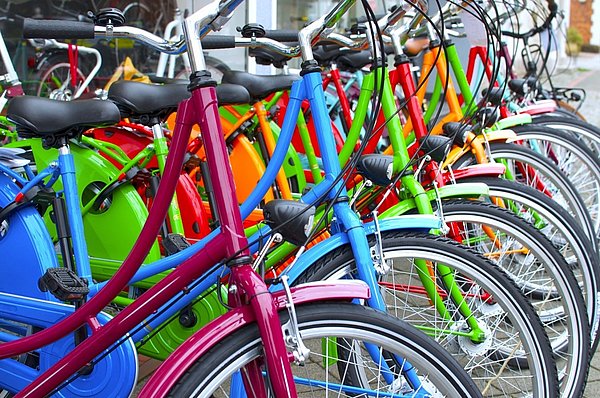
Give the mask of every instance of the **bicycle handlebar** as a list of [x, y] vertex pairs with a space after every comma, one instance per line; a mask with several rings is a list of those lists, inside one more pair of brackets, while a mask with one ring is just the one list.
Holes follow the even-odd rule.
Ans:
[[23, 25], [23, 38], [40, 39], [93, 39], [95, 36], [95, 27], [93, 23], [75, 21], [61, 20], [40, 20], [25, 18]]
[[548, 0], [548, 8], [550, 12], [543, 24], [537, 27], [533, 28], [528, 31], [524, 33], [520, 33], [502, 30], [502, 34], [512, 38], [521, 39], [526, 39], [542, 32], [549, 28], [552, 21], [556, 16], [558, 12], [558, 6], [554, 0]]
[[267, 30], [264, 37], [280, 42], [298, 42], [298, 37], [299, 31], [289, 30]]

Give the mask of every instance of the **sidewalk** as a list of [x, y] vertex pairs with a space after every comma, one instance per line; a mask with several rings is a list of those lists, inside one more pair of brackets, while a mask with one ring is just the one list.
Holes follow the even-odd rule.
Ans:
[[600, 54], [582, 53], [576, 58], [565, 57], [559, 60], [557, 68], [553, 75], [553, 81], [555, 85], [559, 87], [582, 88], [586, 90], [586, 99], [581, 107], [580, 112], [586, 117], [588, 122], [600, 127], [600, 112], [598, 112], [598, 105], [600, 102]]
[[[554, 75], [553, 82], [560, 87], [577, 87], [586, 89], [586, 99], [581, 107], [580, 111], [589, 122], [600, 127], [600, 112], [598, 112], [598, 104], [600, 104], [600, 54], [581, 53], [576, 59], [565, 58], [560, 60], [559, 65]], [[586, 398], [597, 398], [600, 394], [600, 356], [598, 352], [592, 360], [589, 372], [588, 381], [584, 396]]]

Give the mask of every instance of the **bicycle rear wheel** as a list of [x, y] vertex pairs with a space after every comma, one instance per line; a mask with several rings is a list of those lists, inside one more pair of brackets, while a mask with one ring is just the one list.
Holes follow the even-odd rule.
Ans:
[[[580, 224], [590, 239], [595, 238], [596, 233], [590, 211], [595, 215], [599, 212], [596, 210], [597, 203], [589, 210], [577, 190], [562, 171], [553, 163], [541, 155], [522, 145], [493, 142], [489, 146], [492, 157], [498, 162], [503, 162], [507, 166], [506, 176], [519, 182], [537, 189], [543, 192], [566, 209]], [[457, 166], [466, 166], [476, 163], [475, 158], [470, 154], [458, 160]]]
[[563, 131], [543, 126], [533, 125], [521, 125], [512, 128], [517, 134], [530, 148], [543, 155], [557, 165], [562, 172], [567, 176], [584, 202], [587, 210], [591, 217], [597, 236], [600, 229], [600, 158], [574, 136]]
[[[302, 367], [292, 364], [298, 395], [302, 397], [325, 396], [329, 393], [339, 396], [379, 396], [392, 396], [422, 396], [445, 397], [479, 397], [480, 393], [473, 382], [453, 359], [440, 347], [421, 333], [402, 322], [387, 315], [358, 305], [347, 303], [306, 304], [297, 308], [298, 325], [304, 344], [312, 351]], [[217, 397], [240, 396], [238, 371], [243, 372], [247, 364], [259, 362], [262, 354], [262, 344], [256, 325], [249, 325], [230, 336], [214, 347], [187, 371], [170, 393], [171, 397]], [[416, 387], [400, 373], [401, 362], [400, 357], [409, 360], [417, 375], [421, 387]], [[374, 345], [383, 359], [380, 363], [374, 362], [364, 343]], [[268, 391], [268, 379], [264, 385], [251, 388], [267, 390], [266, 396], [271, 396]], [[282, 322], [287, 322], [288, 316], [287, 312], [279, 314]], [[384, 368], [388, 379], [382, 376]], [[267, 375], [263, 368], [263, 375]]]

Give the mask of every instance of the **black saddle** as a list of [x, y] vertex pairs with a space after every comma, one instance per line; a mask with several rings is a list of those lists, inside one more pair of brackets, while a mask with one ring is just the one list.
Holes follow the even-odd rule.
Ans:
[[93, 99], [70, 101], [60, 101], [32, 96], [20, 96], [10, 99], [7, 110], [7, 117], [16, 125], [19, 136], [26, 138], [44, 138], [44, 146], [49, 147], [58, 145], [62, 138], [75, 138], [88, 128], [117, 124], [121, 118], [119, 110], [113, 102]]
[[300, 79], [300, 77], [292, 75], [256, 75], [240, 71], [228, 71], [223, 74], [222, 83], [237, 84], [245, 87], [254, 101], [258, 101], [267, 97], [271, 94], [282, 90], [286, 90], [290, 88], [294, 82]]
[[336, 60], [338, 66], [340, 70], [344, 70], [354, 72], [361, 69], [365, 67], [373, 62], [372, 56], [370, 50], [366, 50], [362, 51], [349, 51], [345, 52], [337, 57]]
[[[277, 68], [283, 68], [286, 64], [292, 57], [287, 56], [266, 48], [258, 47], [256, 48], [249, 48], [249, 55], [255, 58], [257, 64], [264, 65], [272, 65]], [[290, 45], [294, 45], [297, 43], [293, 43]]]
[[482, 90], [482, 96], [493, 106], [500, 106], [502, 102], [504, 94], [504, 88], [500, 87], [493, 87]]
[[512, 79], [508, 82], [508, 86], [510, 90], [520, 96], [524, 96], [526, 94], [532, 89], [536, 87], [537, 83], [537, 79], [534, 77], [529, 77], [524, 79]]
[[342, 52], [340, 46], [336, 44], [319, 45], [313, 49], [313, 56], [316, 61], [322, 66], [327, 67], [331, 65], [335, 60]]
[[429, 135], [420, 139], [419, 140], [422, 151], [431, 156], [434, 161], [441, 163], [445, 158], [448, 153], [453, 142], [453, 139], [450, 137], [442, 135]]
[[[118, 81], [111, 85], [108, 94], [108, 98], [117, 104], [123, 113], [129, 116], [136, 116], [145, 115], [163, 117], [175, 111], [179, 102], [191, 97], [186, 84], [171, 84], [159, 85], [128, 81]], [[221, 85], [217, 87], [217, 97], [220, 105], [242, 104], [250, 102], [250, 97], [247, 90], [240, 86], [230, 85]]]

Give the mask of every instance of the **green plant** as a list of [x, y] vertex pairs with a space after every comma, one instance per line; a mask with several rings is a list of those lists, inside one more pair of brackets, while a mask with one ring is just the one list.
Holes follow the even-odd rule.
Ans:
[[567, 29], [567, 43], [572, 43], [577, 45], [580, 46], [583, 44], [583, 38], [580, 33], [576, 28], [572, 27], [571, 27]]

